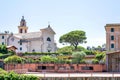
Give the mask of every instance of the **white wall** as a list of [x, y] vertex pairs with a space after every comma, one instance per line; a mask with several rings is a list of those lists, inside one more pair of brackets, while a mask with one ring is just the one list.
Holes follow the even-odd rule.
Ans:
[[41, 52], [41, 41], [39, 40], [34, 40], [36, 41], [31, 41], [29, 46], [30, 50], [28, 51], [32, 52], [34, 48], [35, 52]]
[[[7, 39], [8, 35], [6, 34], [0, 34], [0, 44], [1, 46], [3, 41], [6, 46], [7, 44]], [[2, 39], [2, 36], [4, 36], [4, 39]]]
[[[55, 46], [54, 38], [54, 34], [49, 32], [42, 32], [42, 36], [44, 41], [43, 42], [43, 50], [44, 52], [48, 52], [47, 48], [48, 46], [49, 44], [51, 48], [51, 52], [55, 52], [56, 44]], [[50, 42], [48, 41], [47, 40], [48, 36], [51, 40]]]
[[[22, 44], [21, 46], [19, 42], [20, 40], [20, 39], [13, 36], [9, 38], [9, 45], [13, 45], [18, 48], [17, 51], [20, 52], [27, 52], [27, 43], [22, 43]], [[23, 50], [20, 50], [20, 46], [22, 49]], [[11, 39], [14, 38], [14, 40]]]

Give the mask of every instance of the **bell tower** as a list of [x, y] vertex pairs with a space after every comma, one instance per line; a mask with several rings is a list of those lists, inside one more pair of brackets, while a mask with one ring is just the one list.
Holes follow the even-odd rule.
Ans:
[[18, 26], [18, 32], [21, 33], [27, 33], [28, 27], [26, 26], [26, 22], [24, 18], [24, 16], [22, 16], [22, 18], [20, 22], [20, 26]]

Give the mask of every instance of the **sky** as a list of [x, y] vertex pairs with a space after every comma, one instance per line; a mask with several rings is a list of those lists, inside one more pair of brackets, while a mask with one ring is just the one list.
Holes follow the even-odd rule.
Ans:
[[42, 28], [44, 28], [48, 26], [48, 21], [55, 32], [56, 32], [55, 39], [56, 42], [58, 47], [61, 47], [66, 46], [61, 44], [60, 45], [59, 40], [60, 36], [74, 30], [82, 30], [86, 32], [87, 39], [87, 43], [85, 44], [79, 44], [85, 47], [88, 46], [97, 46], [106, 43], [106, 35], [104, 27], [106, 24], [113, 23], [120, 23], [120, 0], [0, 0], [0, 32], [3, 32], [8, 30], [9, 32], [18, 33], [18, 27], [17, 27], [19, 24], [22, 16], [24, 16], [27, 23], [28, 28], [29, 27], [28, 31], [31, 32], [39, 31]]

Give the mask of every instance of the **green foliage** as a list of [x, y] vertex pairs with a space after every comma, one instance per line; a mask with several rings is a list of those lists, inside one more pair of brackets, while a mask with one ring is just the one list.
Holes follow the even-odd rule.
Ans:
[[84, 59], [80, 61], [81, 64], [85, 64], [86, 63]]
[[14, 56], [10, 56], [4, 59], [4, 62], [7, 63], [23, 63], [24, 62], [24, 58], [18, 57], [20, 56], [12, 55]]
[[62, 53], [64, 55], [71, 55], [73, 51], [84, 51], [86, 49], [84, 47], [80, 46], [78, 46], [76, 50], [75, 50], [74, 46], [67, 46], [60, 48], [56, 51], [59, 53]]
[[0, 45], [0, 53], [7, 54], [8, 52], [7, 47], [4, 45]]
[[83, 51], [87, 54], [85, 55], [94, 55], [96, 53], [94, 51], [90, 50], [85, 50]]
[[56, 51], [59, 53], [63, 53], [61, 54], [67, 55], [72, 54], [73, 48], [75, 48], [71, 46], [67, 46], [65, 47], [60, 48]]
[[39, 78], [35, 76], [29, 75], [24, 75], [18, 74], [14, 72], [10, 72], [8, 73], [4, 73], [0, 74], [0, 80], [39, 80]]
[[56, 58], [46, 55], [48, 56], [43, 56], [39, 59], [41, 59], [41, 62], [48, 63], [54, 63], [58, 62], [58, 58], [54, 57]]
[[60, 59], [59, 58], [58, 63], [63, 64], [65, 63], [65, 60], [64, 59]]
[[68, 33], [61, 36], [59, 40], [60, 43], [69, 43], [70, 45], [75, 47], [75, 50], [77, 50], [77, 46], [81, 43], [86, 43], [85, 39], [86, 41], [86, 35], [84, 31], [76, 30], [74, 31], [72, 31]]
[[80, 46], [78, 46], [76, 50], [74, 48], [74, 51], [85, 51], [86, 49], [84, 47]]
[[1, 74], [5, 74], [8, 73], [4, 70], [0, 68], [0, 76]]
[[36, 63], [41, 61], [37, 61], [31, 58], [28, 58], [24, 60], [26, 61], [24, 62], [29, 63], [35, 63], [36, 61]]
[[41, 62], [48, 62], [48, 63], [52, 61], [52, 57], [47, 55], [48, 56], [43, 56], [39, 59], [41, 59]]
[[72, 63], [72, 60], [67, 60], [69, 59], [65, 60], [65, 63], [69, 64]]
[[97, 53], [95, 57], [98, 61], [103, 60], [105, 56], [105, 53], [103, 52], [99, 53]]
[[11, 56], [11, 54], [2, 54], [1, 56], [0, 54], [0, 59], [4, 59], [8, 57], [9, 56]]
[[6, 46], [4, 45], [0, 45], [0, 59], [2, 59], [6, 58], [11, 55], [14, 55], [15, 53], [16, 52], [10, 51], [8, 51]]
[[99, 64], [99, 61], [97, 59], [93, 59], [92, 62], [94, 64]]
[[58, 63], [58, 58], [52, 58], [51, 62], [56, 63]]
[[81, 52], [75, 52], [71, 55], [73, 56], [72, 62], [75, 63], [80, 63], [80, 61], [84, 59], [86, 55], [86, 52], [85, 54], [82, 50]]

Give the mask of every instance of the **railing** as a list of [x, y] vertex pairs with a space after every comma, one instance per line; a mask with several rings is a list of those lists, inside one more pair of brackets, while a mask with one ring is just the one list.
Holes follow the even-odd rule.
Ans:
[[82, 77], [80, 78], [85, 77], [120, 77], [120, 73], [105, 73], [107, 72], [99, 73], [44, 73], [46, 72], [38, 73], [32, 73], [28, 72], [28, 73], [25, 74], [28, 75], [33, 75], [46, 78], [51, 77], [67, 77], [65, 78], [70, 77]]

